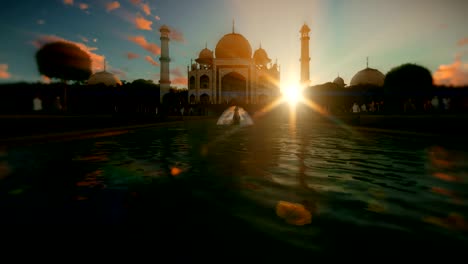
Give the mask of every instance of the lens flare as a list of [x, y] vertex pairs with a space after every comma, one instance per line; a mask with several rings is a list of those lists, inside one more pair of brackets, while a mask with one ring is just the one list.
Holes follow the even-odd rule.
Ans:
[[283, 97], [288, 103], [292, 105], [296, 105], [302, 98], [302, 90], [300, 86], [298, 85], [288, 85], [288, 87], [287, 88], [283, 90]]

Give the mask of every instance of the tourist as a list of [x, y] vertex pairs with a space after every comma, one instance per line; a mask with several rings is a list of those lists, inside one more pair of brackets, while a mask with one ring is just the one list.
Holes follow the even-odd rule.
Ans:
[[438, 112], [439, 108], [439, 100], [438, 96], [434, 96], [432, 100], [431, 101], [432, 108], [434, 112]]
[[360, 120], [360, 111], [361, 111], [359, 106], [355, 101], [352, 107], [352, 113], [354, 116], [352, 120], [353, 123], [358, 124]]
[[33, 111], [37, 113], [41, 112], [42, 110], [42, 101], [39, 97], [39, 96], [35, 95], [37, 96], [33, 99]]
[[240, 119], [239, 108], [238, 106], [235, 106], [234, 111], [233, 120], [233, 124], [238, 124], [240, 123]]
[[62, 110], [62, 106], [60, 96], [57, 96], [54, 103], [54, 108], [56, 112], [61, 112]]
[[365, 103], [364, 102], [361, 106], [361, 111], [363, 112], [367, 112], [367, 108]]
[[445, 97], [442, 99], [444, 112], [448, 112], [450, 108], [450, 98]]

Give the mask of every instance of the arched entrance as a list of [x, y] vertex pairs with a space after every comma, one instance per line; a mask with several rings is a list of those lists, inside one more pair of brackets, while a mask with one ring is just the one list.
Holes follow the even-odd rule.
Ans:
[[246, 89], [247, 85], [246, 78], [240, 74], [235, 72], [231, 72], [223, 77], [221, 81], [222, 91], [222, 97], [223, 101], [232, 102], [230, 101], [235, 101], [238, 103], [246, 103], [247, 99]]
[[193, 75], [191, 78], [190, 76], [189, 85], [189, 89], [195, 89], [195, 78]]
[[203, 75], [202, 77], [201, 75], [200, 82], [200, 88], [203, 89], [208, 89], [209, 87], [209, 77], [207, 75]]
[[200, 103], [203, 104], [209, 104], [210, 100], [210, 98], [208, 94], [205, 93], [201, 95], [200, 98]]

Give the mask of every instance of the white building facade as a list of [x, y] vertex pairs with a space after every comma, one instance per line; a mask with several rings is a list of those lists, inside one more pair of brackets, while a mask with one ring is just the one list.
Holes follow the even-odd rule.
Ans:
[[214, 53], [206, 47], [200, 52], [198, 58], [188, 68], [188, 82], [189, 102], [206, 104], [210, 103], [215, 104], [237, 103], [244, 104], [252, 104], [265, 103], [272, 100], [280, 95], [280, 69], [276, 62], [273, 65], [265, 50], [261, 48], [257, 49], [252, 56], [252, 50], [249, 42], [243, 35], [233, 32], [225, 35], [218, 42]]

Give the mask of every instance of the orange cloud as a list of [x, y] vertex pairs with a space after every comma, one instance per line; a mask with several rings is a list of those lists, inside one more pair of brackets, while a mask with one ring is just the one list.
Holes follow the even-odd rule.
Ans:
[[73, 0], [65, 0], [62, 2], [66, 5], [73, 5], [73, 3], [74, 5]]
[[178, 31], [178, 30], [171, 28], [170, 37], [171, 40], [183, 43], [185, 43], [185, 39], [182, 33], [183, 32]]
[[117, 1], [113, 1], [115, 2], [110, 2], [106, 4], [106, 10], [109, 12], [120, 7], [120, 3]]
[[177, 85], [187, 85], [188, 81], [188, 80], [184, 73], [180, 67], [176, 67], [170, 71], [171, 75], [174, 75], [174, 77], [171, 81], [172, 84]]
[[40, 35], [37, 39], [32, 42], [32, 43], [35, 47], [40, 48], [44, 45], [51, 42], [61, 41], [64, 42], [71, 43], [78, 46], [81, 49], [87, 53], [90, 57], [92, 64], [92, 71], [94, 72], [103, 70], [104, 60], [104, 56], [92, 52], [98, 49], [95, 47], [90, 47], [82, 43], [72, 41], [53, 35]]
[[181, 67], [177, 67], [175, 68], [170, 71], [170, 74], [175, 75], [177, 77], [183, 77], [184, 75], [181, 69], [179, 68]]
[[468, 45], [468, 38], [464, 38], [460, 39], [457, 43], [459, 47], [460, 46]]
[[154, 66], [158, 66], [159, 64], [158, 62], [154, 61], [154, 59], [150, 56], [145, 56], [145, 60], [149, 62]]
[[137, 28], [137, 29], [146, 30], [152, 30], [151, 26], [153, 22], [149, 20], [145, 19], [145, 18], [138, 14], [134, 21]]
[[135, 59], [140, 57], [141, 56], [137, 54], [132, 52], [128, 52], [127, 54], [127, 58], [131, 60], [131, 59]]
[[463, 62], [461, 55], [457, 55], [454, 62], [448, 65], [440, 65], [434, 74], [434, 82], [439, 85], [443, 85], [460, 86], [468, 85], [468, 64]]
[[8, 64], [0, 64], [0, 79], [7, 79], [11, 77], [11, 75], [8, 71]]
[[154, 18], [158, 21], [160, 20], [160, 17], [156, 15]]
[[132, 4], [137, 5], [141, 3], [141, 0], [130, 0]]
[[80, 2], [79, 7], [81, 10], [85, 10], [89, 8], [89, 5], [85, 3], [81, 3]]
[[171, 84], [178, 85], [187, 85], [188, 81], [186, 77], [176, 77], [178, 78], [174, 78], [171, 80]]
[[147, 42], [144, 36], [135, 36], [133, 37], [129, 37], [128, 39], [133, 42], [137, 44], [146, 50], [155, 55], [159, 55], [161, 52], [161, 50], [159, 46], [153, 43], [151, 43]]
[[47, 84], [51, 83], [51, 79], [48, 77], [44, 75], [41, 75], [41, 78], [42, 82]]
[[151, 14], [150, 7], [148, 3], [143, 3], [140, 5], [143, 11], [146, 15], [150, 15]]

